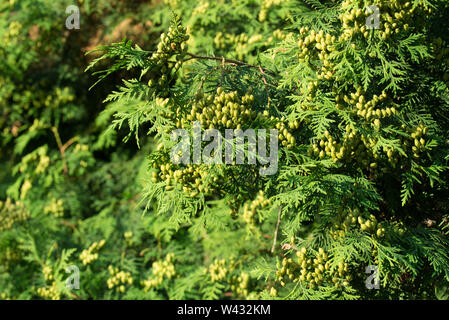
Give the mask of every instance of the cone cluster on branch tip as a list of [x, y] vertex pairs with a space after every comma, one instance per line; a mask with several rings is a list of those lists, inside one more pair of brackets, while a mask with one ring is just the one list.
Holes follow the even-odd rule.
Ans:
[[264, 0], [262, 4], [261, 11], [259, 12], [258, 19], [260, 22], [264, 22], [266, 20], [271, 8], [279, 5], [284, 1], [282, 0]]
[[162, 285], [165, 279], [169, 280], [173, 278], [176, 274], [174, 262], [174, 258], [175, 258], [173, 253], [168, 253], [164, 260], [155, 261], [152, 266], [152, 275], [146, 280], [142, 282], [145, 292], [152, 288]]
[[232, 276], [231, 281], [231, 290], [236, 293], [237, 296], [246, 297], [249, 295], [248, 286], [249, 286], [250, 278], [248, 274], [249, 273], [243, 272], [238, 276]]
[[23, 25], [18, 21], [12, 21], [9, 25], [7, 31], [3, 33], [2, 37], [0, 38], [1, 42], [5, 44], [7, 46], [11, 45], [20, 39], [19, 35], [20, 35], [21, 30], [23, 29]]
[[131, 273], [119, 270], [118, 268], [114, 268], [113, 266], [109, 265], [108, 268], [109, 274], [110, 272], [110, 276], [107, 280], [107, 283], [108, 289], [114, 289], [119, 292], [124, 293], [126, 290], [127, 286], [129, 286], [133, 284], [133, 279], [131, 275]]
[[52, 200], [45, 206], [44, 211], [45, 214], [52, 214], [56, 217], [62, 217], [64, 214], [64, 208], [63, 201], [62, 199], [58, 199], [52, 198]]
[[19, 170], [22, 174], [23, 173], [30, 167], [35, 166], [34, 173], [37, 174], [43, 174], [50, 164], [50, 159], [47, 154], [47, 148], [45, 147], [41, 147], [36, 150], [36, 151], [29, 154], [28, 154], [21, 159], [21, 162], [19, 166]]
[[23, 258], [23, 254], [15, 248], [7, 248], [4, 252], [0, 253], [0, 263], [7, 271], [10, 267], [10, 265], [12, 265], [16, 262], [17, 262]]
[[427, 133], [427, 128], [422, 124], [421, 124], [415, 129], [409, 129], [410, 134], [410, 138], [408, 141], [404, 139], [405, 141], [402, 143], [407, 145], [407, 146], [411, 145], [412, 147], [413, 155], [416, 159], [420, 157], [420, 153], [424, 152], [426, 149], [426, 142], [425, 137]]
[[[194, 121], [200, 121], [202, 127], [212, 129], [229, 128], [242, 129], [243, 126], [251, 121], [257, 116], [257, 112], [252, 109], [252, 104], [254, 101], [254, 95], [247, 94], [241, 97], [235, 92], [226, 93], [221, 87], [217, 91], [216, 95], [205, 94], [201, 96], [192, 104], [190, 114], [186, 115], [186, 120], [180, 119], [177, 123], [177, 128], [184, 128], [187, 121], [189, 124]], [[178, 115], [180, 110], [177, 110]]]
[[[398, 33], [402, 30], [407, 30], [412, 21], [418, 19], [427, 13], [432, 13], [432, 8], [426, 8], [424, 2], [414, 8], [409, 0], [396, 0], [392, 1], [384, 0], [373, 1], [372, 5], [377, 6], [380, 14], [379, 19], [379, 25], [372, 27], [377, 29], [375, 35], [381, 39], [385, 40]], [[359, 35], [365, 38], [370, 37], [370, 26], [367, 26], [367, 20], [375, 13], [365, 9], [365, 0], [353, 1], [345, 0], [341, 5], [342, 12], [339, 17], [342, 24], [343, 32], [339, 39], [342, 40], [348, 40]]]
[[[151, 55], [150, 60], [154, 65], [153, 71], [159, 70], [160, 77], [157, 79], [153, 78], [148, 81], [148, 86], [158, 90], [162, 90], [167, 87], [168, 83], [171, 79], [169, 77], [171, 68], [178, 70], [181, 66], [188, 49], [186, 42], [190, 37], [186, 34], [186, 29], [178, 21], [178, 24], [169, 28], [168, 33], [161, 34], [160, 41], [155, 52]], [[173, 56], [176, 61], [173, 66], [170, 60]]]
[[92, 245], [87, 249], [82, 251], [80, 255], [80, 260], [82, 261], [83, 265], [87, 265], [98, 259], [99, 255], [98, 251], [105, 245], [106, 241], [104, 239], [100, 241], [92, 243]]
[[243, 271], [239, 275], [235, 275], [236, 267], [236, 262], [232, 256], [231, 258], [227, 259], [214, 259], [212, 263], [208, 267], [204, 269], [203, 274], [208, 275], [213, 283], [218, 282], [229, 285], [231, 290], [236, 297], [241, 297], [247, 299], [255, 299], [256, 297], [255, 293], [250, 291], [250, 286], [251, 278], [249, 274]]
[[60, 300], [61, 298], [60, 294], [55, 281], [53, 281], [50, 286], [43, 287], [37, 288], [37, 294], [41, 296], [42, 298], [50, 300]]
[[[321, 62], [321, 66], [318, 75], [318, 80], [331, 80], [334, 76], [334, 66], [329, 57], [329, 56], [334, 49], [334, 45], [336, 41], [336, 37], [330, 34], [325, 33], [323, 30], [318, 31], [312, 30], [308, 27], [301, 27], [300, 32], [300, 38], [298, 42], [299, 51], [298, 56], [300, 62], [315, 60], [318, 57]], [[313, 98], [313, 94], [317, 83], [311, 82], [308, 89], [309, 94], [308, 96], [310, 100]]]
[[212, 264], [210, 264], [208, 269], [207, 270], [210, 276], [212, 282], [217, 282], [222, 280], [227, 276], [229, 269], [228, 271], [227, 263], [225, 259], [215, 259]]
[[53, 268], [51, 266], [45, 265], [42, 270], [42, 272], [46, 281], [50, 281], [54, 280], [53, 273]]
[[242, 217], [245, 222], [249, 225], [255, 225], [256, 221], [255, 218], [255, 214], [256, 214], [258, 210], [262, 210], [266, 207], [271, 203], [270, 199], [266, 199], [262, 190], [260, 190], [257, 196], [253, 201], [245, 203], [243, 207], [243, 215]]
[[37, 288], [37, 292], [41, 297], [45, 299], [56, 300], [60, 300], [61, 296], [59, 291], [57, 288], [56, 282], [54, 278], [54, 271], [52, 267], [48, 265], [44, 265], [42, 269], [42, 272], [44, 276], [44, 280], [47, 282], [50, 282], [50, 285], [48, 286]]
[[[309, 288], [313, 289], [326, 283], [331, 283], [337, 288], [344, 286], [348, 286], [352, 278], [348, 271], [348, 264], [343, 262], [339, 263], [337, 268], [331, 268], [328, 255], [322, 247], [315, 251], [303, 247], [296, 252], [297, 260], [285, 257], [281, 263], [277, 262], [276, 280], [280, 283], [281, 286], [285, 286], [287, 280], [295, 283], [300, 281], [306, 284]], [[276, 294], [276, 289], [271, 290], [271, 295]]]
[[18, 223], [26, 221], [30, 216], [29, 212], [22, 203], [18, 201], [14, 202], [8, 197], [4, 202], [0, 201], [0, 232], [11, 229], [14, 223]]
[[386, 230], [384, 223], [379, 223], [376, 217], [371, 214], [367, 219], [362, 215], [359, 209], [354, 209], [349, 211], [349, 213], [343, 213], [343, 216], [339, 216], [336, 221], [333, 222], [330, 232], [331, 237], [336, 240], [344, 236], [348, 231], [356, 229], [366, 232], [377, 238], [381, 238], [385, 236]]
[[128, 246], [132, 246], [134, 243], [134, 236], [133, 232], [129, 231], [128, 231], [124, 233], [124, 237], [126, 242]]

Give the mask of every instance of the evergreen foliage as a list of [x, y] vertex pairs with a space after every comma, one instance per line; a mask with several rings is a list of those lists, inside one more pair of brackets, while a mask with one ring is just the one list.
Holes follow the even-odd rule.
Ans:
[[[16, 0], [0, 6], [0, 55], [0, 130], [0, 293], [2, 299], [411, 299], [447, 299], [449, 276], [448, 201], [449, 121], [449, 4], [443, 0], [282, 0], [187, 1], [173, 0], [130, 6], [121, 1], [83, 1], [80, 12], [84, 22], [81, 31], [64, 31], [65, 7], [46, 0]], [[170, 157], [173, 129], [192, 129], [196, 120], [206, 129], [279, 129], [278, 171], [273, 175], [261, 175], [264, 164], [174, 164]], [[96, 34], [95, 22], [105, 21], [104, 35], [114, 33], [114, 18], [134, 16], [136, 26], [148, 26], [149, 32], [134, 32], [133, 39], [107, 39], [84, 57], [77, 47], [91, 48], [88, 41]], [[66, 268], [74, 265], [80, 268], [80, 290], [69, 290], [65, 284]], [[367, 288], [368, 266], [376, 266], [381, 284], [379, 290]], [[380, 8], [380, 28], [367, 29], [371, 4]]]

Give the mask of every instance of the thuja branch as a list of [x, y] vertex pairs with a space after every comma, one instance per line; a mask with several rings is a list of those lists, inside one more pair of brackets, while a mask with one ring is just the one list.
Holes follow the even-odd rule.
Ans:
[[269, 70], [265, 70], [260, 66], [254, 65], [241, 61], [233, 59], [229, 59], [222, 57], [206, 56], [193, 54], [191, 53], [186, 53], [186, 55], [191, 57], [183, 61], [187, 61], [193, 59], [213, 60], [222, 62], [222, 64], [233, 64], [239, 66], [243, 66], [256, 69], [260, 71], [262, 74], [269, 73], [273, 74], [274, 75], [275, 73]]

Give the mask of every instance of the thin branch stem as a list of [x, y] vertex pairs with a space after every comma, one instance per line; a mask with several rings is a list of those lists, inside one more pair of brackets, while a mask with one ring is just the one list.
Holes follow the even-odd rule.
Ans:
[[68, 171], [67, 162], [66, 163], [65, 153], [66, 149], [72, 144], [76, 141], [78, 140], [77, 137], [69, 139], [65, 144], [63, 144], [58, 131], [56, 127], [52, 127], [51, 129], [55, 137], [61, 156], [63, 164], [63, 165], [64, 174], [67, 175]]
[[265, 85], [265, 91], [267, 96], [268, 104], [268, 109], [270, 109], [271, 103], [271, 99], [269, 95], [268, 88], [267, 90], [268, 82], [266, 81], [265, 74], [264, 70], [260, 67], [259, 66], [259, 71], [260, 71], [262, 75], [262, 79]]
[[283, 208], [282, 205], [279, 207], [278, 214], [276, 228], [274, 233], [273, 240], [273, 244], [271, 249], [271, 253], [275, 253], [274, 252], [276, 246], [277, 238], [277, 236], [280, 224], [282, 209]]
[[262, 67], [254, 65], [241, 61], [233, 59], [227, 59], [223, 57], [206, 56], [191, 54], [192, 53], [187, 53], [187, 54], [190, 58], [183, 61], [187, 61], [192, 59], [196, 59], [211, 60], [220, 61], [224, 64], [232, 64], [240, 66], [244, 66], [257, 69], [263, 73], [270, 73], [274, 74], [274, 73], [268, 70], [264, 70]]
[[220, 87], [224, 86], [223, 85], [223, 80], [225, 69], [225, 60], [226, 59], [222, 58], [222, 66], [221, 70], [220, 83]]
[[73, 137], [75, 138], [71, 138], [62, 146], [62, 150], [65, 152], [66, 149], [71, 145], [78, 140], [78, 137]]
[[213, 73], [213, 72], [219, 68], [218, 66], [214, 67], [213, 67], [210, 71], [205, 74], [203, 79], [202, 80], [198, 89], [199, 90], [201, 90], [208, 76]]

